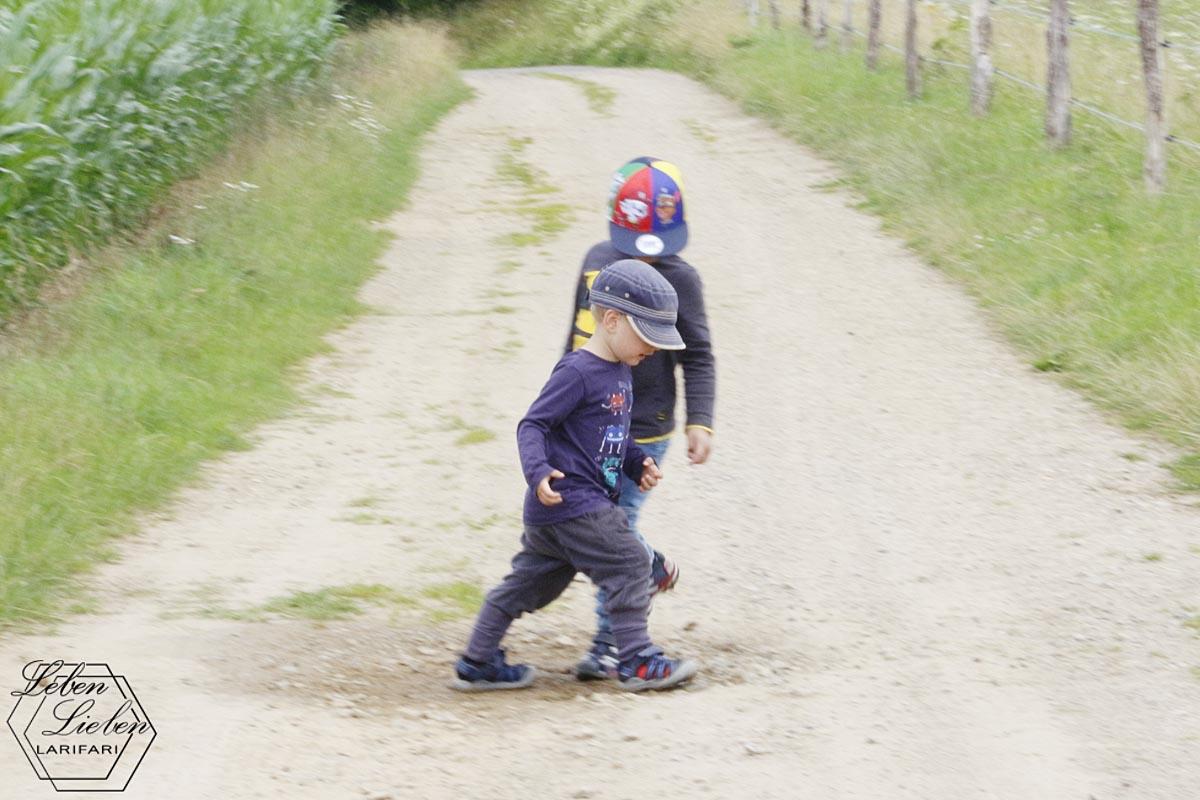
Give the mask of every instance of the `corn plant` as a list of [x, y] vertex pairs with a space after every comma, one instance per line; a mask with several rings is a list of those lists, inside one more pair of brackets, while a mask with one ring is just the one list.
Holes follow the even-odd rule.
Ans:
[[103, 237], [140, 215], [162, 187], [194, 167], [220, 141], [240, 108], [264, 91], [299, 91], [319, 73], [336, 34], [335, 0], [0, 0], [0, 312], [22, 298], [48, 271], [65, 263], [71, 249]]

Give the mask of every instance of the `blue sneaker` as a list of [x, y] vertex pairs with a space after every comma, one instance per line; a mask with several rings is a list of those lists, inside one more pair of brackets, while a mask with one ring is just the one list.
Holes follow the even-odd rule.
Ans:
[[598, 634], [593, 646], [575, 666], [574, 673], [577, 679], [583, 681], [608, 679], [616, 677], [619, 661], [615, 644], [611, 639], [603, 634]]
[[652, 566], [651, 595], [672, 590], [678, 581], [680, 574], [680, 570], [677, 564], [656, 549], [653, 553]]
[[499, 648], [488, 662], [478, 662], [464, 655], [458, 661], [455, 668], [456, 678], [450, 685], [455, 691], [474, 692], [525, 688], [533, 682], [536, 672], [534, 668], [525, 664], [510, 665], [505, 662], [505, 650]]
[[621, 662], [617, 672], [622, 690], [638, 692], [649, 690], [660, 690], [672, 688], [689, 680], [697, 672], [697, 663], [689, 660], [675, 660], [664, 657], [662, 648], [652, 645], [638, 653], [634, 658]]

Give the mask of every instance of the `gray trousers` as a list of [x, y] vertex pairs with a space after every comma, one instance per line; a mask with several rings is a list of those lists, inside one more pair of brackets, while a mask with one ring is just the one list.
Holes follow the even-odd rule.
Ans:
[[522, 538], [522, 550], [512, 559], [512, 571], [486, 596], [465, 653], [472, 659], [485, 662], [493, 656], [512, 620], [546, 606], [563, 592], [579, 571], [607, 593], [606, 609], [611, 619], [613, 635], [622, 661], [631, 658], [652, 643], [648, 631], [650, 565], [644, 547], [630, 528], [624, 511], [614, 505], [559, 523], [541, 526], [526, 526]]

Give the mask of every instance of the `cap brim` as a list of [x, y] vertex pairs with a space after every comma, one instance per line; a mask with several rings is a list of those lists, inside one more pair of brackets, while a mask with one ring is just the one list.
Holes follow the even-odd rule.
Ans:
[[[636, 257], [656, 257], [674, 255], [686, 246], [688, 239], [688, 230], [687, 223], [682, 223], [667, 231], [641, 232], [629, 230], [609, 221], [610, 239], [614, 247], [624, 254]], [[662, 245], [661, 250], [653, 246], [655, 238]]]
[[646, 343], [661, 350], [685, 350], [685, 345], [675, 326], [671, 324], [651, 322], [626, 314], [631, 326], [636, 334]]

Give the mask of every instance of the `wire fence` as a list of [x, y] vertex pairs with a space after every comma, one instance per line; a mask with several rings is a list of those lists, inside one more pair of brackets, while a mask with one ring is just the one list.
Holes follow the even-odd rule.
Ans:
[[[1102, 108], [1097, 103], [1071, 96], [1069, 106], [1116, 126], [1147, 134], [1147, 125]], [[1138, 49], [1132, 52], [1140, 56], [1141, 38], [1137, 35], [1112, 29], [1089, 20], [1069, 18], [1069, 32], [1103, 37], [1136, 44]], [[988, 12], [1018, 16], [1036, 22], [1041, 26], [1048, 25], [1049, 12], [1035, 10], [1021, 4], [989, 3]], [[1047, 93], [1047, 86], [1010, 71], [993, 66], [990, 72], [994, 77], [1043, 95]], [[969, 72], [975, 70], [971, 64], [936, 55], [918, 53], [919, 62]], [[1200, 44], [1161, 36], [1158, 45], [1161, 49], [1200, 53]], [[852, 24], [845, 24], [853, 18], [848, 16], [844, 23], [830, 25], [830, 20], [825, 20], [827, 34], [838, 31], [844, 34], [866, 39], [868, 34]], [[1175, 134], [1163, 134], [1163, 140], [1193, 152], [1200, 153], [1200, 142]], [[972, 0], [939, 0], [939, 4], [946, 7], [972, 8]], [[877, 43], [882, 49], [906, 56], [906, 50], [882, 39]], [[1130, 77], [1123, 82], [1127, 84], [1134, 79]], [[821, 20], [814, 20], [815, 25], [821, 25]], [[1135, 80], [1141, 81], [1140, 74]], [[1189, 66], [1189, 71], [1197, 71]]]
[[[1140, 38], [1134, 34], [1118, 31], [1090, 22], [1071, 17], [1069, 25], [1072, 31], [1098, 35], [1140, 44]], [[993, 13], [1009, 14], [1023, 17], [1044, 24], [1048, 16], [1020, 5], [1006, 5], [997, 3], [989, 5], [989, 11]], [[1200, 45], [1184, 41], [1179, 41], [1169, 38], [1163, 38], [1159, 43], [1161, 47], [1180, 51], [1200, 53]], [[938, 0], [942, 5], [970, 8], [971, 4], [970, 0]]]
[[[1140, 38], [1133, 34], [1113, 30], [1094, 23], [1072, 18], [1069, 26], [1075, 31], [1105, 36], [1116, 39], [1140, 43]], [[995, 12], [1015, 14], [1044, 23], [1047, 16], [1017, 5], [1005, 5], [997, 4], [991, 6], [990, 10]], [[1200, 44], [1174, 41], [1169, 39], [1164, 39], [1159, 42], [1161, 47], [1196, 52], [1200, 53]], [[944, 3], [970, 7], [971, 3], [965, 0], [940, 0]]]
[[[1079, 30], [1136, 42], [1140, 42], [1139, 38], [1134, 35], [1111, 30], [1104, 27], [1072, 18], [1069, 23], [1072, 29]], [[989, 7], [989, 11], [1022, 16], [1042, 23], [1046, 22], [1046, 14], [1037, 12], [1019, 5], [1010, 5], [994, 4]], [[969, 8], [972, 4], [967, 0], [939, 0], [943, 5], [955, 5]]]

